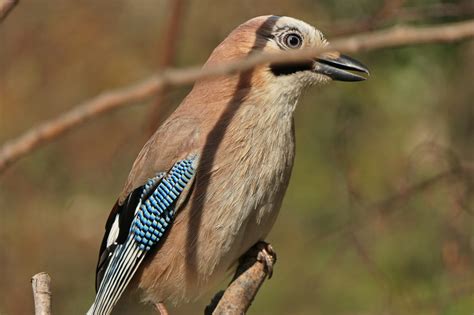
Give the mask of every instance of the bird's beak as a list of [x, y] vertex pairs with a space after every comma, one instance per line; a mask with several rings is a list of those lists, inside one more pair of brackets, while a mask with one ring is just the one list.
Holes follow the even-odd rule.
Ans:
[[334, 80], [343, 81], [348, 81], [352, 82], [357, 81], [362, 81], [368, 79], [365, 77], [352, 72], [361, 72], [369, 75], [369, 70], [362, 63], [347, 56], [339, 54], [330, 54], [326, 57], [322, 57], [314, 59], [313, 71], [327, 76]]

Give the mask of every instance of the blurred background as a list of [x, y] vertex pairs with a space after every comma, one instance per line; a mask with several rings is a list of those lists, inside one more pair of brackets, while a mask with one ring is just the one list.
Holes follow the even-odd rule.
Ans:
[[[273, 278], [265, 283], [248, 314], [447, 314], [472, 314], [474, 310], [474, 207], [473, 189], [474, 119], [474, 44], [473, 40], [452, 44], [434, 44], [376, 51], [354, 55], [371, 69], [370, 80], [359, 84], [333, 83], [323, 88], [309, 90], [300, 101], [296, 114], [297, 155], [291, 183], [279, 218], [269, 238], [279, 256]], [[406, 0], [381, 1], [371, 0], [286, 0], [200, 1], [172, 0], [56, 1], [22, 1], [0, 26], [0, 144], [41, 122], [63, 112], [103, 91], [137, 82], [166, 67], [181, 67], [202, 64], [215, 46], [236, 26], [254, 16], [269, 14], [294, 16], [316, 26], [330, 38], [402, 24], [429, 25], [474, 18], [474, 1]], [[190, 89], [186, 87], [172, 89], [145, 103], [127, 107], [89, 122], [19, 161], [0, 175], [0, 314], [33, 314], [30, 278], [37, 272], [46, 271], [52, 276], [53, 314], [80, 314], [85, 312], [93, 301], [96, 257], [105, 221], [135, 158], [153, 128], [175, 108]], [[172, 310], [171, 314], [201, 314], [215, 292], [208, 292], [197, 302]]]

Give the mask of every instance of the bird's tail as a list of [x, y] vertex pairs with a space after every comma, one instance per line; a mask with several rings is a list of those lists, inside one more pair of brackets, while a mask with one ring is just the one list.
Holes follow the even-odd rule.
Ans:
[[109, 315], [143, 260], [145, 256], [145, 251], [141, 250], [132, 235], [124, 244], [118, 245], [109, 263], [102, 281], [97, 292], [94, 302], [86, 315]]

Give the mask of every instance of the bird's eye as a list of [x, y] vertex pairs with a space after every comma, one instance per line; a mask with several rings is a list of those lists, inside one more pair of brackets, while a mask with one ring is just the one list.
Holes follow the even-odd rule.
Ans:
[[288, 48], [295, 49], [301, 47], [302, 43], [302, 39], [300, 35], [295, 33], [291, 33], [284, 36], [284, 43]]

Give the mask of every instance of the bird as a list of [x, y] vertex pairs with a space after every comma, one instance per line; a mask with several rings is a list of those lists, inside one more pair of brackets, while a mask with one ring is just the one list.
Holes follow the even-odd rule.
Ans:
[[[369, 70], [361, 62], [336, 52], [332, 52], [297, 62], [265, 63], [243, 72], [198, 80], [183, 101], [147, 141], [133, 164], [127, 180], [107, 220], [96, 270], [96, 297], [87, 315], [109, 315], [126, 289], [139, 288], [143, 302], [154, 304], [164, 315], [167, 311], [165, 305], [175, 305], [193, 300], [224, 279], [235, 268], [240, 257], [255, 244], [265, 240], [277, 217], [288, 185], [295, 157], [295, 135], [293, 114], [302, 91], [309, 86], [322, 85], [332, 80], [354, 82], [366, 80]], [[207, 69], [223, 63], [236, 61], [257, 53], [272, 53], [327, 46], [328, 42], [322, 32], [303, 21], [287, 16], [266, 15], [253, 18], [238, 26], [214, 49], [202, 69]]]

